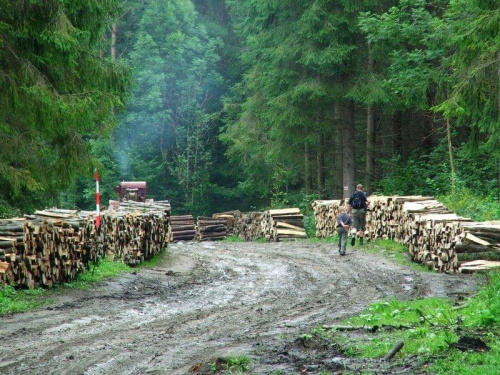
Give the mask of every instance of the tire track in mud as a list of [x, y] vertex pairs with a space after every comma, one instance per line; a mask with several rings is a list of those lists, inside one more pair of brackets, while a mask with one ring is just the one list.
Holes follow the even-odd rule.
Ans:
[[[394, 264], [388, 260], [358, 251], [350, 251], [346, 257], [340, 257], [334, 245], [300, 242], [270, 243], [205, 243], [174, 243], [169, 249], [171, 259], [155, 269], [142, 269], [134, 274], [126, 274], [115, 280], [103, 283], [88, 291], [66, 291], [49, 308], [34, 312], [1, 317], [2, 341], [0, 345], [0, 374], [187, 374], [192, 364], [209, 362], [217, 357], [246, 353], [253, 356], [256, 347], [269, 340], [285, 337], [297, 337], [318, 325], [328, 324], [362, 310], [370, 303], [389, 298], [410, 298], [430, 296], [445, 296], [450, 293], [473, 291], [476, 287], [475, 279], [466, 275], [445, 275], [422, 273]], [[268, 373], [269, 367], [259, 367], [259, 358], [255, 357], [254, 373]]]

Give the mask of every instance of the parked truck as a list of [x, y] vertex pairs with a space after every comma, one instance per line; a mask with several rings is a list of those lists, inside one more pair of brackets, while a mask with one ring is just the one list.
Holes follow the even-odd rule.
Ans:
[[146, 198], [147, 186], [145, 181], [122, 181], [119, 185], [115, 187], [115, 192], [117, 192], [119, 196], [119, 201], [122, 202], [126, 200], [131, 201], [141, 202], [145, 202]]

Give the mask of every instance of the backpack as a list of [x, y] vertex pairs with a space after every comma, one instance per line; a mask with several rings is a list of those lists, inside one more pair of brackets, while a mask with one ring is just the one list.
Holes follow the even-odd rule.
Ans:
[[364, 204], [365, 198], [364, 194], [365, 193], [356, 191], [356, 192], [353, 193], [352, 198], [352, 208], [355, 209], [364, 209], [365, 207], [365, 202]]

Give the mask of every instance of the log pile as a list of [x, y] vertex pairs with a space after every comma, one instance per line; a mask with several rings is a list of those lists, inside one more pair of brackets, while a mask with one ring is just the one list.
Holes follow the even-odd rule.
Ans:
[[454, 247], [460, 272], [467, 273], [478, 271], [487, 270], [500, 267], [500, 221], [492, 221], [488, 222], [471, 222], [461, 223], [461, 232], [457, 239]]
[[96, 227], [93, 212], [53, 209], [52, 210], [36, 211], [34, 215], [28, 215], [24, 218], [0, 221], [0, 279], [0, 284], [16, 284], [23, 287], [45, 286], [50, 287], [55, 284], [73, 281], [78, 273], [88, 268], [90, 262], [107, 256], [111, 258], [119, 259], [130, 264], [136, 264], [150, 258], [164, 247], [166, 243], [167, 224], [165, 215], [118, 213], [103, 212], [100, 227]]
[[197, 222], [197, 230], [196, 239], [199, 241], [208, 241], [221, 240], [227, 238], [227, 220], [223, 218], [221, 219], [210, 217], [198, 217]]
[[238, 210], [234, 210], [236, 211], [230, 211], [219, 213], [214, 213], [211, 218], [219, 219], [223, 219], [226, 221], [227, 233], [228, 235], [235, 234], [235, 227], [237, 222], [240, 217], [241, 219], [242, 213]]
[[[372, 203], [367, 213], [367, 234], [369, 239], [391, 239], [405, 244], [412, 259], [440, 272], [469, 272], [497, 267], [500, 260], [500, 222], [478, 223], [473, 223], [471, 219], [458, 216], [441, 203], [431, 197], [419, 196], [406, 196], [384, 197], [371, 196], [369, 199]], [[314, 201], [313, 206], [316, 222], [316, 233], [318, 237], [323, 238], [333, 236], [336, 231], [336, 219], [339, 207], [345, 201], [335, 200], [328, 201]]]
[[186, 241], [194, 240], [196, 236], [196, 228], [194, 219], [192, 215], [180, 215], [176, 216], [170, 216], [168, 223], [168, 242], [175, 242], [183, 240]]
[[161, 215], [170, 216], [171, 212], [171, 206], [170, 202], [166, 200], [162, 201], [146, 200], [146, 202], [126, 201], [119, 202], [119, 206], [110, 206], [107, 212], [116, 212], [136, 214], [143, 213], [151, 214], [161, 216]]
[[342, 200], [317, 200], [312, 203], [315, 218], [316, 230], [316, 237], [321, 238], [325, 238], [333, 236], [337, 232], [336, 228], [337, 226], [336, 222], [339, 211], [339, 208], [343, 202]]
[[236, 218], [235, 225], [233, 229], [233, 233], [238, 236], [242, 239], [246, 241], [253, 241], [259, 238], [263, 237], [261, 222], [263, 218], [263, 212], [252, 212], [248, 213], [244, 213], [239, 217]]
[[276, 209], [265, 211], [261, 224], [261, 228], [264, 238], [269, 241], [279, 242], [279, 241], [303, 238], [308, 238], [304, 229], [303, 216], [298, 208], [289, 208], [287, 209]]

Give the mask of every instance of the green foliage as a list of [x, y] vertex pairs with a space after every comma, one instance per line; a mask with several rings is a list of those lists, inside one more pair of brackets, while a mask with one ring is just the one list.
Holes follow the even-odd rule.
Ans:
[[231, 356], [227, 358], [227, 364], [228, 370], [231, 374], [232, 372], [233, 371], [242, 372], [247, 370], [249, 369], [252, 362], [250, 358], [246, 355], [242, 354], [243, 355]]
[[0, 288], [0, 315], [26, 311], [38, 308], [43, 305], [46, 300], [42, 298], [45, 292], [43, 289], [21, 290], [17, 290], [12, 286], [4, 286]]
[[111, 108], [118, 109], [122, 107], [128, 83], [128, 70], [99, 56], [99, 45], [101, 36], [110, 19], [117, 14], [118, 1], [97, 0], [70, 2], [54, 0], [33, 0], [28, 2], [7, 1], [2, 3], [0, 15], [0, 77], [0, 90], [3, 94], [0, 100], [0, 183], [2, 187], [0, 198], [8, 201], [12, 206], [27, 210], [44, 201], [44, 205], [56, 203], [58, 192], [68, 187], [76, 177], [92, 170], [94, 162], [87, 141], [110, 131], [114, 125], [114, 117]]
[[227, 236], [223, 241], [224, 242], [244, 242], [239, 236], [233, 235], [229, 235], [231, 236]]
[[460, 188], [451, 193], [437, 198], [441, 201], [451, 210], [462, 216], [471, 218], [475, 221], [487, 221], [500, 219], [500, 203], [497, 198], [492, 192], [484, 191], [477, 192], [466, 188]]
[[80, 274], [77, 276], [76, 285], [84, 285], [90, 283], [94, 283], [99, 282], [103, 280], [117, 276], [124, 272], [131, 272], [134, 270], [124, 263], [120, 261], [112, 261], [105, 259], [99, 261], [97, 266], [90, 265], [90, 269]]
[[489, 276], [488, 284], [475, 296], [473, 300], [469, 302], [461, 313], [466, 317], [464, 321], [469, 326], [500, 326], [500, 272], [492, 272]]
[[[108, 169], [112, 169], [117, 183], [121, 180], [143, 180], [148, 182], [148, 194], [150, 198], [167, 199], [176, 202], [173, 206], [175, 212], [208, 213], [209, 194], [215, 189], [211, 180], [213, 165], [213, 159], [216, 118], [210, 114], [219, 108], [222, 78], [216, 69], [219, 58], [217, 50], [222, 47], [222, 41], [218, 38], [208, 35], [207, 31], [191, 1], [173, 1], [149, 0], [138, 11], [136, 25], [120, 24], [129, 34], [126, 48], [130, 49], [127, 61], [132, 70], [135, 81], [133, 96], [126, 114], [120, 118], [120, 127], [114, 139], [115, 155], [102, 162]], [[135, 9], [136, 5], [129, 3], [127, 7]]]
[[[404, 341], [404, 347], [396, 356], [406, 357], [417, 355], [429, 364], [428, 372], [433, 373], [468, 374], [472, 373], [493, 374], [497, 372], [500, 364], [500, 341], [497, 336], [500, 329], [500, 273], [492, 271], [486, 285], [473, 297], [467, 300], [458, 309], [448, 298], [429, 298], [406, 301], [391, 300], [373, 304], [360, 314], [345, 320], [342, 324], [356, 326], [379, 327], [376, 333], [352, 335], [342, 332], [319, 330], [311, 333], [339, 343], [344, 349], [347, 355], [362, 357], [380, 358], [386, 355], [398, 341]], [[489, 351], [461, 351], [452, 347], [461, 336], [478, 337], [489, 346]], [[402, 329], [385, 330], [383, 326], [402, 327]], [[459, 329], [457, 321], [462, 321]]]

